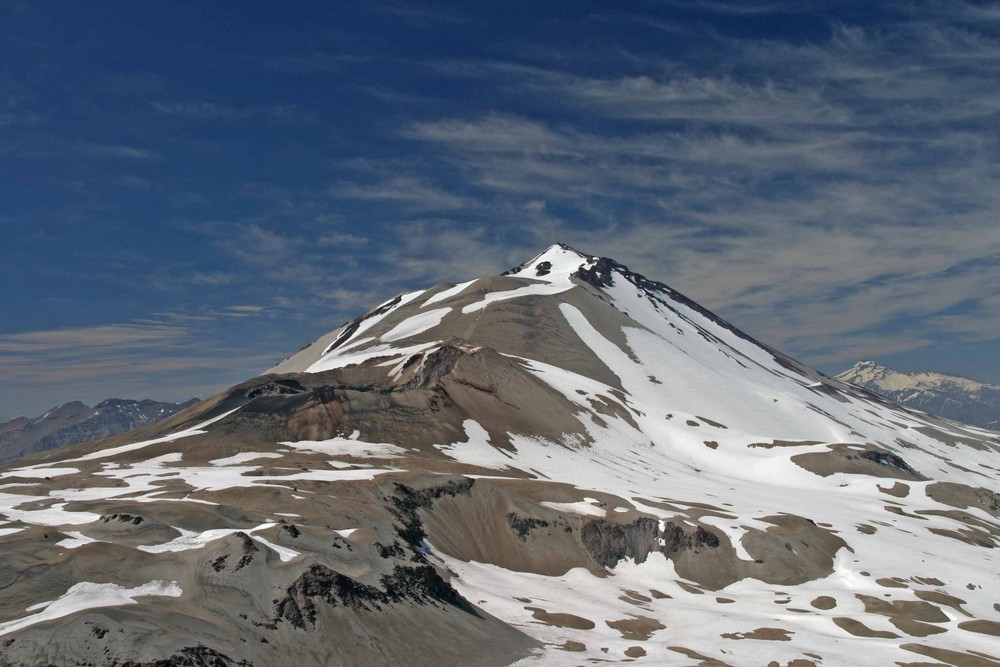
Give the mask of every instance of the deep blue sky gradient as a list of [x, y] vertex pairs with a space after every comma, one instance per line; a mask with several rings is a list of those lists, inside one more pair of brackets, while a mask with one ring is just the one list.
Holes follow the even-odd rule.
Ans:
[[37, 413], [66, 400], [96, 401], [111, 395], [176, 399], [214, 391], [260, 372], [303, 344], [399, 291], [499, 272], [558, 240], [617, 259], [680, 290], [761, 339], [831, 373], [869, 356], [904, 370], [933, 369], [1000, 383], [1000, 168], [1000, 7], [992, 3], [745, 2], [664, 0], [627, 3], [13, 2], [0, 5], [0, 375], [0, 418]]

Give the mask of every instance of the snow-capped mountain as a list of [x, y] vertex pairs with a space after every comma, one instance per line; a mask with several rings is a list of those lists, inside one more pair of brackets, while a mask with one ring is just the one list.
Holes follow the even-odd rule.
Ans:
[[37, 418], [20, 417], [0, 424], [0, 461], [10, 460], [32, 453], [109, 437], [160, 421], [198, 402], [196, 398], [183, 403], [160, 402], [147, 399], [137, 400], [109, 398], [92, 407], [78, 401], [69, 402], [53, 408]]
[[631, 660], [659, 665], [997, 664], [1000, 629], [1000, 496], [997, 434], [912, 411], [862, 389], [826, 377], [751, 338], [675, 291], [611, 261], [558, 245], [505, 274], [399, 295], [310, 344], [269, 371], [139, 433], [50, 453], [0, 470], [0, 543], [6, 556], [0, 624], [0, 664], [303, 665], [570, 665]]
[[851, 368], [837, 376], [839, 380], [861, 386], [907, 406], [958, 421], [997, 430], [1000, 426], [1000, 386], [988, 384], [962, 377], [930, 372], [920, 372], [904, 373], [887, 367], [877, 362], [868, 360], [855, 363]]

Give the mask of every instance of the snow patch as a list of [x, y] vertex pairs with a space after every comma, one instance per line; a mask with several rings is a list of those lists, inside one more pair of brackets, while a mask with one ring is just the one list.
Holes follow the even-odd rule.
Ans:
[[28, 466], [30, 467], [18, 468], [0, 475], [0, 479], [11, 477], [42, 478], [48, 478], [81, 473], [80, 468], [68, 467], [58, 467]]
[[281, 458], [283, 454], [271, 452], [240, 452], [232, 456], [208, 461], [212, 466], [229, 466], [248, 462], [265, 458]]
[[487, 293], [482, 300], [462, 307], [462, 313], [469, 314], [481, 310], [494, 303], [511, 299], [539, 295], [555, 295], [573, 288], [574, 284], [568, 280], [564, 282], [545, 282], [529, 285], [511, 290]]
[[98, 541], [83, 534], [77, 531], [65, 531], [65, 533], [68, 537], [58, 542], [57, 545], [65, 548], [74, 549]]
[[430, 348], [440, 345], [440, 342], [429, 342], [399, 348], [395, 348], [388, 344], [382, 343], [356, 351], [344, 351], [338, 349], [329, 354], [307, 368], [305, 372], [316, 373], [354, 365], [359, 365], [369, 360], [381, 357], [393, 357], [408, 356], [422, 352]]
[[240, 409], [236, 408], [201, 423], [191, 428], [158, 438], [90, 453], [84, 456], [64, 461], [62, 463], [68, 463], [95, 460], [107, 458], [146, 447], [152, 445], [206, 433], [206, 427], [223, 419]]
[[460, 463], [499, 470], [507, 468], [512, 460], [512, 456], [493, 446], [490, 441], [488, 432], [476, 420], [468, 419], [463, 422], [463, 427], [467, 435], [467, 441], [446, 445], [434, 445], [434, 447], [452, 459]]
[[451, 298], [463, 292], [467, 287], [476, 282], [476, 280], [472, 280], [454, 286], [432, 296], [425, 301], [421, 307], [425, 307]]
[[593, 498], [586, 498], [582, 501], [567, 503], [563, 503], [544, 501], [539, 504], [555, 510], [589, 516], [605, 517], [607, 513], [606, 510], [595, 505], [598, 501]]
[[111, 583], [101, 583], [81, 582], [74, 585], [56, 600], [30, 606], [25, 611], [37, 611], [38, 613], [22, 618], [0, 623], [0, 636], [15, 632], [39, 623], [56, 619], [84, 610], [97, 608], [137, 604], [135, 598], [153, 596], [180, 597], [183, 592], [177, 581], [155, 580], [134, 588], [127, 588]]
[[330, 456], [350, 456], [356, 458], [395, 458], [405, 454], [406, 450], [399, 446], [387, 443], [371, 443], [363, 442], [353, 438], [344, 438], [338, 437], [322, 441], [288, 441], [279, 443], [302, 452], [303, 451], [324, 454]]
[[393, 342], [425, 332], [439, 325], [445, 316], [452, 311], [451, 306], [419, 313], [398, 323], [393, 329], [379, 337], [382, 341]]

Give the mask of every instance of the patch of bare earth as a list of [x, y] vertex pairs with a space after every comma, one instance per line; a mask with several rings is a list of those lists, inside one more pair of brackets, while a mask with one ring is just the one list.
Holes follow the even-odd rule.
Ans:
[[886, 631], [877, 631], [870, 628], [859, 621], [848, 617], [836, 617], [832, 619], [836, 625], [850, 634], [858, 637], [869, 638], [889, 638], [887, 639], [899, 638], [899, 635]]
[[597, 625], [588, 619], [567, 613], [555, 612], [548, 612], [543, 609], [535, 607], [525, 607], [525, 609], [532, 612], [533, 618], [547, 625], [551, 626], [581, 630], [591, 630]]
[[653, 633], [666, 627], [656, 619], [640, 616], [612, 621], [606, 621], [606, 625], [611, 628], [618, 631], [623, 639], [644, 641], [649, 639]]
[[725, 633], [721, 635], [723, 638], [737, 640], [750, 639], [768, 641], [790, 641], [792, 632], [784, 629], [776, 628], [768, 628], [758, 628], [752, 631], [743, 633]]
[[998, 622], [982, 619], [960, 622], [958, 627], [963, 630], [1000, 637], [1000, 622]]

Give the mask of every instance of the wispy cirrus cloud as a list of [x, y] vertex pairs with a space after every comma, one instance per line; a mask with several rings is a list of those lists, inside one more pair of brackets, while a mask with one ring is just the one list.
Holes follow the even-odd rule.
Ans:
[[179, 344], [190, 335], [184, 328], [165, 325], [144, 325], [118, 324], [24, 332], [20, 333], [0, 335], [0, 353], [58, 353], [62, 352], [76, 354], [80, 351], [108, 348], [138, 350]]
[[474, 202], [468, 198], [457, 195], [427, 183], [416, 177], [399, 176], [372, 183], [340, 182], [331, 187], [330, 192], [333, 197], [363, 201], [386, 202], [398, 204], [412, 210], [428, 211], [464, 208], [473, 206]]
[[152, 160], [161, 159], [160, 155], [154, 151], [144, 148], [118, 144], [101, 145], [99, 144], [89, 144], [81, 147], [81, 150], [90, 154], [96, 157], [104, 157], [119, 158], [133, 160]]
[[203, 100], [183, 100], [179, 101], [155, 101], [150, 103], [151, 108], [161, 114], [196, 121], [238, 121], [261, 120], [290, 125], [305, 125], [314, 122], [313, 115], [300, 107], [289, 104], [279, 104], [259, 106], [239, 106]]

